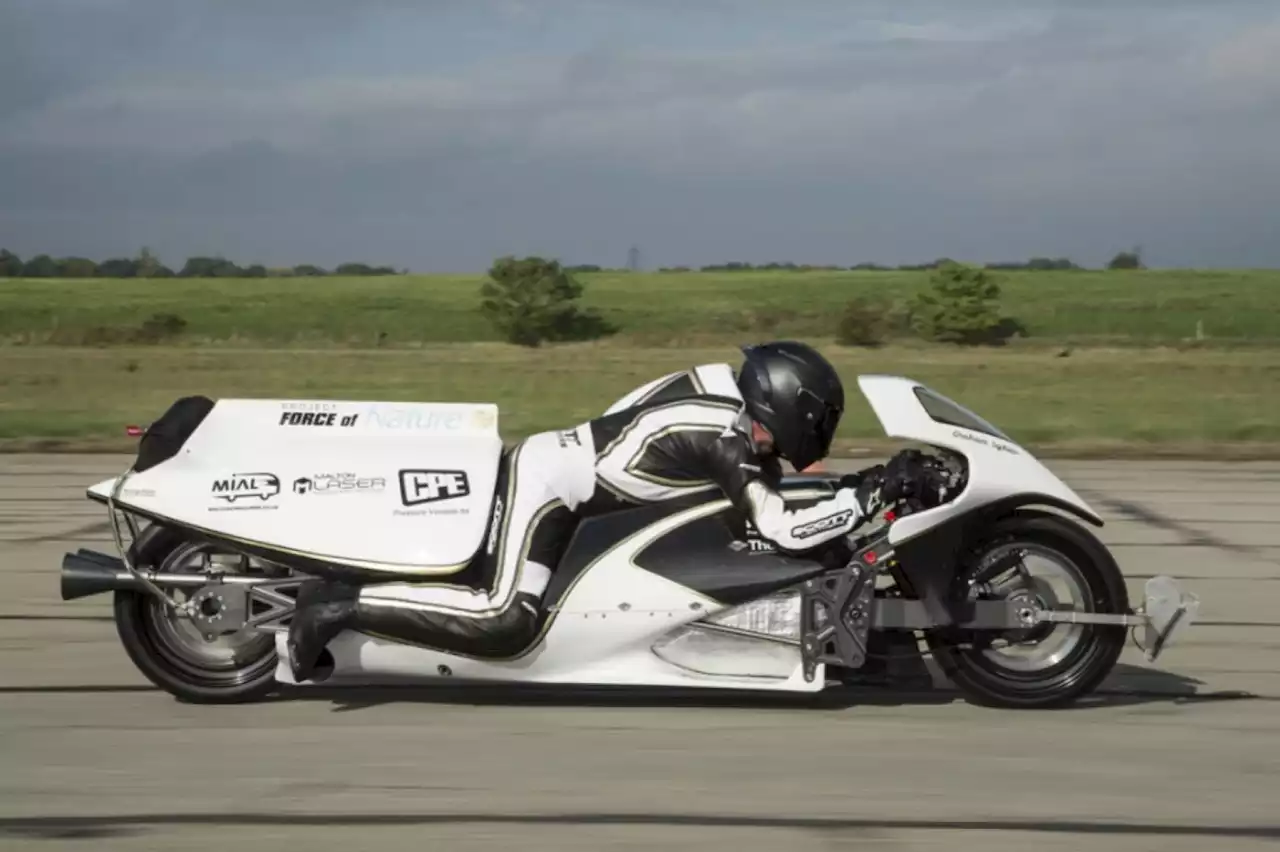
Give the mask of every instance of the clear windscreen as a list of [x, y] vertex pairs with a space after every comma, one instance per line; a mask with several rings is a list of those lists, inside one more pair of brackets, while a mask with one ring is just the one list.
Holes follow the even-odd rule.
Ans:
[[1013, 439], [995, 426], [971, 411], [923, 386], [915, 386], [914, 394], [929, 417], [938, 423], [967, 429], [1013, 443]]

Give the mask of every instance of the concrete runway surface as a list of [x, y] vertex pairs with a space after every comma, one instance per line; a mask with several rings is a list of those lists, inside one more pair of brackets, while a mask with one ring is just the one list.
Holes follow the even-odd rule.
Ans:
[[63, 551], [83, 546], [111, 551], [101, 509], [82, 498], [84, 487], [125, 467], [122, 457], [12, 456], [0, 460], [0, 849], [264, 849], [285, 841], [290, 848], [380, 850], [560, 849], [983, 850], [1065, 849], [1239, 850], [1276, 847], [1280, 832], [1280, 464], [1061, 462], [1050, 465], [1105, 514], [1104, 539], [1116, 552], [1136, 592], [1154, 572], [1182, 577], [1203, 599], [1200, 623], [1152, 669], [1134, 649], [1097, 704], [1066, 711], [1023, 713], [972, 708], [945, 691], [850, 690], [823, 703], [800, 699], [409, 690], [311, 693], [253, 706], [215, 708], [181, 705], [153, 688], [133, 669], [115, 637], [107, 598], [64, 604], [58, 600], [57, 572]]

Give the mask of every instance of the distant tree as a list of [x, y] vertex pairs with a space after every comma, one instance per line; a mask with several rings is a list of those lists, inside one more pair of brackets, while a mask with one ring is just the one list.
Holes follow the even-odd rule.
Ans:
[[265, 266], [260, 264], [253, 264], [243, 270], [243, 277], [252, 278], [267, 278], [267, 270]]
[[15, 254], [5, 249], [0, 249], [0, 277], [14, 278], [22, 276], [23, 266], [24, 266], [20, 258]]
[[294, 266], [292, 271], [295, 276], [318, 277], [328, 275], [324, 269], [314, 265], [306, 264]]
[[98, 265], [98, 277], [115, 278], [130, 278], [137, 277], [138, 269], [138, 263], [135, 259], [127, 258], [111, 258]]
[[1068, 258], [1034, 257], [1025, 262], [996, 262], [984, 264], [985, 268], [993, 270], [1012, 271], [1018, 270], [1033, 271], [1055, 271], [1080, 269], [1080, 267]]
[[614, 333], [617, 329], [593, 312], [580, 310], [574, 303], [582, 296], [583, 288], [557, 261], [534, 257], [519, 259], [508, 256], [495, 260], [489, 271], [489, 279], [481, 287], [481, 311], [510, 343], [535, 348], [545, 341], [581, 340], [597, 338]]
[[1144, 269], [1139, 250], [1135, 249], [1127, 252], [1121, 252], [1115, 255], [1108, 264], [1108, 269], [1114, 270], [1131, 269]]
[[213, 268], [222, 260], [218, 258], [204, 257], [189, 257], [178, 272], [179, 278], [192, 278], [211, 277]]
[[135, 272], [136, 277], [143, 278], [150, 278], [157, 277], [162, 265], [159, 261], [153, 254], [150, 249], [144, 246], [140, 251], [134, 262]]
[[219, 256], [215, 257], [201, 257], [190, 257], [180, 271], [177, 276], [185, 278], [243, 277], [244, 273], [239, 266]]
[[57, 262], [47, 254], [41, 254], [27, 261], [22, 268], [22, 277], [33, 278], [55, 278], [59, 276], [59, 268]]
[[58, 260], [58, 276], [64, 278], [86, 278], [95, 277], [98, 273], [98, 264], [90, 259], [78, 257], [69, 257]]
[[888, 332], [888, 308], [884, 304], [864, 298], [856, 297], [847, 302], [837, 324], [836, 333], [836, 342], [842, 345], [869, 348], [877, 347], [883, 344]]
[[382, 266], [374, 267], [364, 263], [345, 263], [338, 266], [335, 270], [335, 275], [346, 276], [367, 276], [390, 275], [398, 274], [396, 268], [389, 266]]
[[916, 295], [909, 306], [912, 327], [924, 338], [931, 341], [971, 345], [996, 342], [1010, 321], [1003, 320], [999, 311], [1000, 287], [986, 270], [953, 262], [944, 262], [931, 275], [930, 288]]

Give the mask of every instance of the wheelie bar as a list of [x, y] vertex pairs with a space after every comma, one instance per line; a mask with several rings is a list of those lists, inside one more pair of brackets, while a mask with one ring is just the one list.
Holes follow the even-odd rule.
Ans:
[[870, 630], [924, 630], [941, 627], [996, 631], [1023, 629], [1039, 623], [1083, 624], [1146, 628], [1142, 646], [1147, 662], [1154, 662], [1178, 633], [1190, 626], [1198, 613], [1200, 601], [1194, 594], [1183, 593], [1177, 580], [1161, 575], [1146, 581], [1143, 606], [1137, 612], [1121, 613], [1045, 610], [1029, 605], [1025, 600], [947, 601], [942, 609], [950, 618], [933, 615], [939, 609], [924, 600], [877, 597], [875, 587], [877, 571], [854, 562], [845, 568], [831, 571], [805, 582], [801, 588], [801, 650], [805, 680], [813, 681], [819, 663], [857, 669], [865, 663]]

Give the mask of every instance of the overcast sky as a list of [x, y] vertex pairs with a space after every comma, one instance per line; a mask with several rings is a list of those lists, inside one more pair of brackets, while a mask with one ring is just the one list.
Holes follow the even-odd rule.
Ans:
[[1065, 255], [1092, 266], [1137, 243], [1151, 265], [1280, 266], [1280, 2], [1225, 0], [440, 0], [0, 0], [0, 244], [21, 254], [111, 256], [150, 246], [171, 266], [196, 253], [274, 265], [362, 260], [427, 271], [478, 270], [499, 254], [544, 254], [575, 263], [624, 264], [633, 243], [647, 266], [769, 260], [823, 263], [910, 262], [948, 256], [977, 261]]

